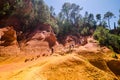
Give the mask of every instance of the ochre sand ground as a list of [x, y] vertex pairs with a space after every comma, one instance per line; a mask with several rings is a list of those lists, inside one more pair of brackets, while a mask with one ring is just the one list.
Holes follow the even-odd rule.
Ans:
[[[26, 55], [22, 54], [17, 56], [7, 57], [0, 57], [0, 80], [119, 80], [120, 78], [120, 59], [118, 54], [118, 59], [116, 59], [112, 58], [113, 53], [114, 52], [110, 51], [105, 52], [100, 48], [92, 45], [94, 44], [90, 43], [88, 44], [80, 47], [74, 48], [72, 52], [66, 53], [62, 54], [55, 53], [50, 56], [38, 57], [33, 56], [35, 55]], [[26, 62], [25, 61], [26, 59], [30, 59]], [[60, 51], [58, 52], [60, 53]], [[32, 59], [33, 58], [35, 59]]]

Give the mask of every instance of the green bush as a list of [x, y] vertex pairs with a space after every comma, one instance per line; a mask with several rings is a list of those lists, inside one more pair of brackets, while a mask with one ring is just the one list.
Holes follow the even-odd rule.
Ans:
[[99, 41], [100, 44], [106, 46], [112, 50], [113, 50], [118, 53], [120, 52], [120, 37], [116, 35], [112, 34], [109, 33], [109, 30], [103, 27], [98, 27], [94, 33], [94, 35], [93, 35], [95, 39]]

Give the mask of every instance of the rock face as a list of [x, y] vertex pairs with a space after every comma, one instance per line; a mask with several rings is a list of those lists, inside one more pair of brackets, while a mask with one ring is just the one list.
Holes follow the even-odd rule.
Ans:
[[[36, 28], [33, 31], [24, 33], [20, 32], [19, 33], [19, 29], [15, 28], [15, 26], [14, 28], [18, 30], [17, 33], [13, 28], [13, 27], [6, 27], [0, 29], [0, 49], [1, 53], [0, 54], [3, 54], [4, 51], [4, 54], [13, 53], [18, 53], [18, 49], [20, 49], [23, 53], [27, 54], [31, 54], [29, 53], [33, 54], [46, 55], [50, 55], [54, 45], [56, 44], [57, 40], [55, 35], [52, 30], [51, 26], [47, 24], [38, 24]], [[6, 48], [3, 48], [4, 47]]]
[[49, 33], [49, 35], [45, 37], [45, 42], [46, 40], [49, 44], [49, 48], [51, 48], [55, 45], [57, 40], [55, 36], [55, 34], [51, 33]]
[[16, 32], [13, 28], [12, 30], [12, 27], [4, 27], [6, 28], [1, 28], [0, 31], [0, 46], [4, 46], [7, 47], [5, 46], [17, 45], [17, 39]]
[[0, 31], [0, 54], [2, 55], [15, 54], [19, 52], [19, 49], [17, 41], [17, 37], [16, 32], [13, 28], [8, 26], [9, 27], [1, 28]]
[[50, 25], [44, 24], [39, 24], [35, 30], [32, 30], [34, 31], [30, 33], [27, 37], [28, 37], [26, 43], [25, 41], [25, 45], [22, 47], [25, 52], [26, 50], [26, 53], [30, 53], [44, 55], [50, 55], [51, 54], [51, 50], [56, 43], [57, 41], [55, 34], [52, 32], [52, 29]]
[[87, 37], [78, 36], [74, 35], [67, 35], [63, 37], [61, 37], [58, 39], [62, 42], [59, 43], [61, 43], [65, 46], [73, 44], [71, 45], [82, 45], [82, 46], [88, 43], [87, 41]]

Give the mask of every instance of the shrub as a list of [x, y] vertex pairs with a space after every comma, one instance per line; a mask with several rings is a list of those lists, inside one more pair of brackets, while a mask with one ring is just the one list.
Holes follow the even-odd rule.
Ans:
[[106, 46], [112, 50], [118, 53], [120, 52], [120, 37], [116, 35], [112, 34], [110, 34], [108, 29], [102, 27], [98, 27], [94, 33], [94, 35], [93, 35], [95, 39], [99, 41], [100, 44]]

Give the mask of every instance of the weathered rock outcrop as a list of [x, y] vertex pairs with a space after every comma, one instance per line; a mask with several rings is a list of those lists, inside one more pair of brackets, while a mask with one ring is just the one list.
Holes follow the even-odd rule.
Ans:
[[49, 48], [51, 48], [56, 44], [57, 40], [54, 33], [49, 33], [49, 35], [45, 37], [45, 42], [46, 40], [49, 44]]
[[[5, 27], [0, 29], [0, 48], [1, 46], [0, 50], [2, 53], [5, 52], [4, 54], [18, 52], [17, 50], [20, 49], [23, 53], [28, 54], [33, 53], [31, 54], [36, 54], [47, 55], [51, 54], [51, 49], [53, 49], [53, 46], [56, 44], [57, 40], [55, 35], [52, 30], [51, 26], [47, 24], [38, 24], [33, 31], [28, 32], [24, 33], [21, 31], [16, 27], [17, 28], [13, 27]], [[17, 29], [19, 31], [14, 30], [13, 28]], [[6, 51], [5, 48], [2, 47], [6, 47]], [[16, 47], [16, 49], [13, 48]], [[12, 52], [13, 51], [15, 52]]]
[[61, 42], [64, 46], [73, 44], [74, 45], [82, 45], [82, 46], [86, 44], [87, 44], [87, 37], [78, 36], [74, 35], [65, 35], [67, 36], [62, 37], [64, 36], [59, 37], [60, 44]]
[[9, 54], [14, 54], [14, 55], [18, 53], [19, 53], [19, 49], [18, 45], [16, 32], [13, 28], [8, 26], [9, 27], [1, 28], [0, 31], [0, 55], [9, 55], [7, 54], [11, 55]]
[[11, 27], [4, 27], [6, 28], [1, 28], [0, 31], [0, 46], [4, 46], [7, 47], [5, 46], [17, 45], [17, 38], [16, 31]]
[[37, 28], [32, 31], [34, 32], [31, 32], [31, 33], [27, 35], [27, 42], [26, 40], [25, 45], [21, 46], [22, 50], [26, 51], [26, 53], [30, 53], [39, 54], [43, 55], [43, 54], [47, 55], [51, 54], [51, 50], [56, 43], [57, 41], [55, 34], [52, 32], [52, 29], [50, 25], [44, 24], [40, 24], [36, 27]]

